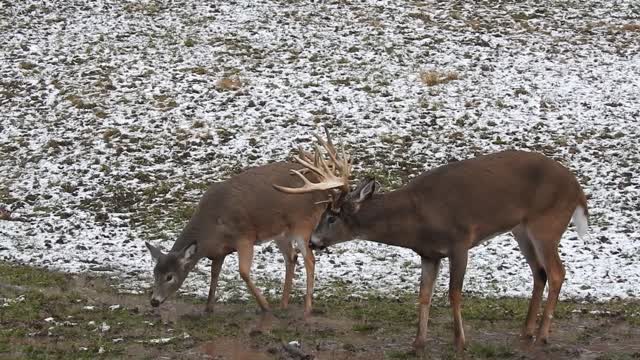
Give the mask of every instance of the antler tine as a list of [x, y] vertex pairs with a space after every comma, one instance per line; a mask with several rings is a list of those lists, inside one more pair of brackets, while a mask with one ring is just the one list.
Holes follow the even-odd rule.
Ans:
[[344, 162], [344, 166], [342, 175], [346, 178], [348, 179], [351, 174], [352, 160], [351, 156], [348, 155], [345, 150], [344, 145], [342, 148], [342, 158]]
[[283, 192], [295, 194], [306, 193], [319, 190], [325, 190], [339, 187], [343, 185], [342, 179], [334, 177], [332, 178], [327, 178], [319, 174], [323, 179], [320, 183], [314, 183], [308, 180], [300, 171], [291, 169], [291, 173], [296, 175], [302, 179], [305, 184], [301, 187], [296, 188], [284, 187], [279, 185], [273, 184], [275, 188]]
[[[342, 156], [339, 155], [329, 135], [328, 131], [325, 126], [325, 132], [327, 136], [326, 141], [315, 133], [313, 134], [319, 142], [313, 146], [315, 150], [313, 153], [305, 151], [300, 147], [299, 150], [299, 155], [294, 156], [295, 160], [306, 168], [302, 170], [291, 170], [292, 174], [297, 174], [304, 182], [304, 186], [297, 188], [289, 188], [273, 184], [275, 188], [281, 191], [289, 193], [304, 193], [319, 190], [331, 190], [331, 192], [345, 191], [349, 191], [349, 179], [351, 162], [343, 147], [342, 152]], [[314, 184], [301, 173], [306, 170], [310, 170], [317, 175], [319, 182]], [[325, 158], [319, 144], [327, 151], [330, 159]]]
[[321, 145], [326, 149], [328, 154], [331, 159], [332, 163], [332, 171], [336, 168], [340, 169], [341, 168], [340, 164], [340, 160], [338, 159], [337, 152], [330, 138], [327, 128], [325, 126], [325, 132], [327, 135], [327, 141], [326, 141], [316, 133], [313, 134]]
[[308, 161], [310, 161], [314, 159], [314, 154], [311, 153], [304, 150], [300, 144], [298, 147], [298, 151], [300, 155]]
[[294, 159], [299, 163], [308, 169], [314, 172], [320, 176], [324, 176], [324, 174], [322, 170], [316, 166], [317, 164], [314, 160], [314, 164], [313, 164], [305, 159], [303, 159], [299, 156], [294, 156]]

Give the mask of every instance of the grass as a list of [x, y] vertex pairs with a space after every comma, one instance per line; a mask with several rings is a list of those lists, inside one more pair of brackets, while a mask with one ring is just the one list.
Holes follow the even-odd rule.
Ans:
[[434, 86], [448, 83], [455, 80], [459, 80], [459, 76], [456, 72], [450, 71], [444, 72], [433, 70], [424, 70], [420, 72], [419, 77], [422, 83], [428, 86]]
[[80, 110], [88, 110], [93, 109], [97, 107], [97, 104], [90, 102], [88, 102], [84, 100], [78, 96], [74, 95], [67, 95], [65, 99], [71, 103], [74, 107]]
[[515, 355], [515, 351], [507, 345], [501, 345], [482, 343], [472, 343], [468, 350], [469, 354], [474, 358], [483, 359], [504, 359], [511, 358]]
[[626, 24], [622, 26], [622, 30], [624, 31], [633, 32], [640, 32], [640, 24]]
[[22, 62], [20, 62], [19, 65], [20, 68], [26, 70], [32, 70], [37, 67], [37, 65], [33, 63], [26, 61]]
[[[167, 320], [150, 309], [146, 295], [119, 295], [108, 280], [96, 277], [62, 274], [41, 269], [0, 262], [0, 358], [49, 359], [75, 358], [84, 359], [100, 357], [115, 358], [152, 358], [160, 354], [171, 356], [197, 351], [199, 344], [228, 338], [239, 339], [249, 348], [276, 358], [282, 343], [296, 340], [306, 345], [305, 349], [320, 348], [324, 343], [335, 344], [331, 353], [345, 353], [347, 357], [364, 356], [369, 352], [379, 359], [407, 359], [424, 358], [409, 347], [416, 325], [416, 296], [408, 293], [393, 299], [372, 294], [364, 298], [351, 299], [348, 285], [334, 282], [330, 297], [317, 294], [314, 306], [314, 322], [306, 323], [301, 320], [300, 298], [293, 297], [293, 310], [275, 309], [272, 316], [275, 325], [268, 331], [255, 333], [250, 331], [261, 317], [256, 314], [253, 300], [218, 305], [214, 315], [202, 316], [203, 299], [179, 297], [170, 301], [187, 309], [183, 316]], [[521, 350], [511, 337], [521, 326], [529, 299], [514, 298], [486, 299], [467, 296], [463, 303], [463, 316], [469, 340], [465, 354], [470, 359], [499, 359], [519, 357]], [[559, 306], [554, 327], [559, 330], [551, 336], [559, 342], [568, 341], [575, 346], [587, 346], [605, 335], [625, 342], [624, 334], [613, 333], [609, 325], [622, 323], [628, 326], [626, 341], [633, 343], [636, 320], [640, 311], [640, 302], [618, 301], [601, 304], [580, 304], [563, 300]], [[429, 348], [427, 356], [431, 358], [455, 358], [451, 348], [451, 322], [448, 301], [443, 297], [436, 297], [433, 302], [429, 327]], [[640, 354], [617, 349], [599, 354], [599, 359], [636, 359]], [[563, 347], [544, 349], [546, 355], [562, 355]], [[583, 331], [578, 333], [570, 328], [575, 321], [580, 321]], [[260, 287], [269, 288], [281, 286], [274, 283], [260, 283]], [[172, 338], [168, 343], [153, 343], [161, 338]], [[593, 313], [594, 310], [606, 310], [606, 313]]]
[[128, 3], [124, 6], [125, 11], [132, 13], [141, 13], [150, 16], [156, 15], [160, 12], [161, 8], [158, 1], [136, 1]]
[[226, 76], [220, 79], [216, 82], [216, 86], [219, 90], [226, 91], [233, 91], [238, 90], [243, 86], [243, 82], [240, 78], [240, 77], [236, 75], [234, 76]]

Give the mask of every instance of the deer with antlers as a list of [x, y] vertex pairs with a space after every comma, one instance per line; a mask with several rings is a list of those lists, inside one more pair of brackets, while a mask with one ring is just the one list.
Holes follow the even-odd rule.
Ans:
[[[285, 260], [285, 277], [281, 304], [284, 309], [288, 305], [297, 256], [296, 249], [303, 255], [306, 274], [306, 293], [304, 307], [305, 318], [311, 314], [314, 282], [315, 258], [309, 247], [310, 236], [325, 207], [320, 204], [327, 198], [327, 190], [309, 191], [302, 196], [293, 196], [274, 190], [272, 182], [296, 186], [306, 184], [309, 180], [302, 175], [306, 170], [300, 165], [295, 163], [279, 162], [250, 169], [225, 181], [212, 184], [201, 199], [195, 212], [167, 254], [149, 243], [145, 244], [156, 262], [154, 269], [154, 284], [150, 302], [156, 308], [180, 288], [187, 276], [201, 258], [207, 257], [212, 260], [210, 288], [206, 308], [208, 312], [213, 311], [219, 275], [226, 256], [237, 251], [240, 275], [264, 312], [269, 310], [269, 304], [251, 279], [250, 272], [255, 245], [274, 239]], [[300, 150], [302, 162], [315, 163], [319, 161], [310, 154]], [[312, 174], [306, 174], [313, 181], [323, 180]], [[290, 175], [291, 170], [304, 178], [303, 184], [297, 176]]]
[[[364, 180], [354, 190], [350, 190], [349, 181], [351, 162], [344, 153], [340, 158], [333, 145], [319, 139], [329, 156], [326, 162], [317, 147], [314, 164], [299, 156], [297, 161], [318, 177], [317, 183], [305, 178], [303, 187], [290, 187], [283, 184], [274, 183], [275, 188], [286, 193], [301, 194], [321, 190], [330, 190], [332, 199], [323, 214], [311, 237], [311, 247], [321, 248], [357, 238], [412, 249], [421, 257], [421, 278], [419, 290], [418, 329], [414, 344], [415, 348], [424, 348], [427, 337], [427, 325], [432, 295], [442, 259], [448, 258], [450, 267], [449, 298], [454, 320], [454, 345], [459, 352], [464, 348], [465, 339], [461, 314], [462, 289], [469, 249], [500, 234], [511, 231], [533, 274], [533, 290], [522, 334], [529, 339], [533, 338], [544, 289], [548, 283], [549, 292], [536, 337], [536, 343], [547, 343], [553, 312], [566, 274], [558, 252], [559, 241], [572, 218], [580, 237], [584, 237], [588, 230], [586, 197], [575, 176], [561, 164], [541, 154], [514, 150], [504, 151], [452, 163], [427, 171], [395, 191], [378, 194], [375, 180]], [[297, 171], [299, 177], [304, 179], [305, 175]]]

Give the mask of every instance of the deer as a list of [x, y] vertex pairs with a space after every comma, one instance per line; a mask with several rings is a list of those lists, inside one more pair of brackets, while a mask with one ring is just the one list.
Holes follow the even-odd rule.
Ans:
[[[340, 156], [331, 145], [321, 142], [329, 157], [313, 163], [300, 156], [295, 160], [317, 176], [317, 180], [304, 179], [304, 186], [295, 187], [274, 183], [275, 188], [285, 193], [302, 195], [312, 191], [329, 190], [331, 199], [311, 236], [311, 248], [320, 249], [354, 239], [361, 239], [411, 249], [419, 255], [421, 260], [421, 274], [418, 299], [418, 329], [413, 345], [416, 349], [424, 349], [427, 338], [427, 326], [432, 297], [442, 258], [449, 258], [450, 275], [448, 295], [453, 318], [454, 347], [459, 352], [464, 350], [465, 338], [461, 313], [462, 289], [470, 249], [500, 234], [511, 232], [533, 274], [533, 289], [525, 322], [521, 336], [538, 344], [547, 344], [551, 323], [565, 276], [565, 270], [558, 251], [559, 241], [572, 219], [580, 238], [584, 239], [588, 231], [588, 213], [586, 197], [575, 176], [560, 163], [539, 153], [515, 150], [508, 150], [450, 163], [424, 172], [394, 191], [380, 193], [375, 179], [364, 179], [351, 191], [349, 183], [351, 160]], [[546, 283], [549, 290], [539, 327], [535, 333], [537, 317]], [[305, 177], [300, 171], [294, 171], [297, 176]]]
[[[224, 181], [213, 183], [201, 198], [194, 213], [175, 241], [168, 253], [164, 253], [157, 247], [145, 242], [146, 246], [155, 262], [154, 283], [150, 300], [151, 306], [157, 307], [178, 290], [200, 259], [205, 257], [211, 260], [211, 280], [205, 312], [213, 313], [219, 276], [226, 256], [234, 252], [238, 254], [240, 276], [264, 313], [271, 311], [268, 302], [252, 281], [250, 272], [254, 253], [254, 246], [273, 239], [285, 259], [285, 276], [282, 294], [281, 307], [288, 308], [298, 251], [303, 256], [306, 273], [306, 293], [304, 301], [304, 318], [311, 316], [314, 281], [315, 257], [309, 246], [310, 236], [324, 209], [321, 204], [326, 198], [326, 191], [309, 192], [303, 196], [293, 196], [277, 191], [270, 185], [274, 182], [297, 186], [302, 184], [296, 176], [291, 176], [290, 172], [304, 171], [300, 164], [289, 162], [277, 162], [249, 169]], [[314, 161], [308, 153], [307, 160]]]

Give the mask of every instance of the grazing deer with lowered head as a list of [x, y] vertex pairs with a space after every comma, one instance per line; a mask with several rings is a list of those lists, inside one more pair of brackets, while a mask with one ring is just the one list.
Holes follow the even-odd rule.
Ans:
[[303, 196], [292, 196], [275, 190], [271, 183], [283, 183], [289, 186], [298, 186], [303, 184], [298, 177], [290, 175], [290, 171], [303, 170], [299, 164], [280, 162], [253, 168], [222, 182], [212, 184], [202, 198], [192, 217], [177, 239], [169, 252], [165, 254], [151, 244], [145, 243], [156, 262], [154, 270], [155, 280], [150, 305], [157, 307], [179, 289], [186, 277], [200, 259], [206, 257], [212, 260], [210, 288], [206, 308], [209, 313], [213, 310], [218, 279], [225, 257], [237, 250], [240, 275], [264, 312], [270, 310], [267, 301], [252, 281], [250, 275], [254, 246], [268, 240], [274, 240], [285, 259], [286, 269], [281, 306], [287, 308], [297, 257], [295, 247], [303, 255], [306, 272], [306, 294], [304, 308], [305, 317], [311, 314], [314, 279], [315, 258], [309, 246], [310, 236], [325, 207], [317, 204], [328, 197], [325, 191], [311, 192]]
[[286, 193], [301, 194], [322, 189], [334, 189], [332, 202], [326, 209], [311, 238], [312, 247], [320, 248], [357, 238], [411, 249], [421, 256], [422, 270], [419, 294], [418, 329], [414, 344], [418, 349], [425, 346], [429, 311], [434, 287], [442, 258], [449, 257], [450, 266], [449, 299], [453, 311], [455, 348], [463, 350], [465, 341], [461, 313], [461, 295], [469, 249], [499, 234], [511, 231], [530, 267], [534, 278], [533, 291], [522, 335], [533, 339], [538, 309], [541, 305], [545, 284], [549, 284], [549, 292], [536, 339], [536, 343], [547, 343], [552, 318], [565, 275], [565, 271], [558, 252], [558, 244], [572, 217], [581, 238], [587, 233], [587, 205], [584, 193], [575, 176], [561, 164], [541, 154], [521, 151], [505, 151], [448, 164], [423, 173], [401, 188], [387, 193], [377, 193], [375, 180], [362, 181], [352, 192], [349, 188], [349, 168], [330, 151], [329, 160], [312, 163], [298, 157], [299, 162], [318, 176], [319, 182], [296, 188], [274, 182], [276, 188]]

